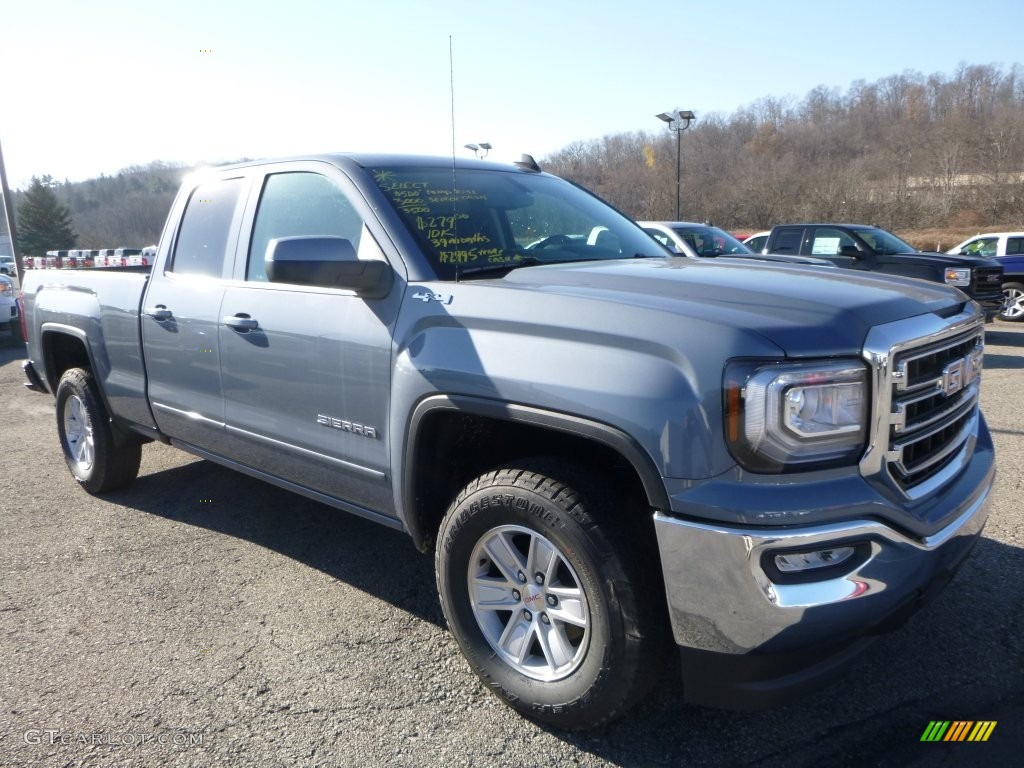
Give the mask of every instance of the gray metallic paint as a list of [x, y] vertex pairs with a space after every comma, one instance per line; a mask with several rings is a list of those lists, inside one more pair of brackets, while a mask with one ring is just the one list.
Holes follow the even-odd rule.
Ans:
[[[952, 562], [982, 528], [994, 456], [983, 418], [977, 419], [973, 455], [942, 493], [911, 503], [851, 468], [782, 476], [753, 476], [737, 467], [722, 439], [722, 375], [730, 358], [859, 358], [874, 328], [889, 323], [958, 312], [965, 298], [958, 291], [918, 281], [725, 258], [696, 262], [673, 258], [523, 267], [499, 279], [439, 282], [400, 219], [362, 169], [390, 158], [327, 156], [289, 163], [253, 163], [219, 174], [244, 173], [255, 189], [267, 171], [316, 169], [348, 188], [382, 257], [395, 268], [396, 284], [383, 300], [363, 300], [348, 292], [295, 290], [245, 284], [243, 259], [258, 195], [246, 197], [223, 279], [202, 282], [168, 278], [163, 271], [190, 186], [183, 187], [169, 217], [150, 282], [140, 275], [27, 273], [25, 290], [31, 360], [41, 361], [41, 332], [63, 328], [85, 342], [112, 414], [152, 429], [151, 400], [161, 429], [181, 448], [336, 507], [409, 531], [415, 516], [409, 487], [418, 426], [433, 408], [469, 410], [593, 437], [620, 452], [637, 470], [653, 507], [676, 642], [729, 653], [783, 649], [849, 630], [887, 610]], [[799, 542], [838, 543], [855, 539], [871, 541], [872, 557], [854, 573], [814, 589], [773, 589], [759, 571], [757, 553]], [[318, 412], [373, 425], [379, 432], [373, 439], [316, 425]], [[256, 317], [261, 332], [245, 334], [223, 326], [222, 317], [240, 312]], [[161, 303], [173, 309], [173, 323], [140, 316], [140, 308]], [[417, 300], [416, 293], [443, 293], [447, 303]], [[459, 159], [458, 166], [490, 168], [490, 164]], [[850, 600], [854, 581], [868, 586]]]

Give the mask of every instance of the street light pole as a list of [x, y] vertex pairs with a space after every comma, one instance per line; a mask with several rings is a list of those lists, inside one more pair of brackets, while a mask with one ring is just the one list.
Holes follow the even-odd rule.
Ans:
[[486, 157], [489, 152], [492, 148], [491, 144], [487, 142], [480, 142], [479, 144], [473, 143], [464, 145], [465, 148], [473, 151], [477, 158], [481, 158]]
[[675, 220], [679, 222], [681, 215], [681, 138], [682, 132], [686, 130], [696, 118], [693, 112], [688, 110], [677, 110], [672, 113], [661, 113], [655, 116], [666, 123], [671, 131], [675, 132], [677, 136], [677, 157], [676, 180], [676, 203]]

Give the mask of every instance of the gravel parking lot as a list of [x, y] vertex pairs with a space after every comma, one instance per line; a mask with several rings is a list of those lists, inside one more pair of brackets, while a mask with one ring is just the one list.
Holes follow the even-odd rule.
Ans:
[[[418, 554], [407, 537], [159, 445], [147, 446], [137, 483], [99, 500], [80, 491], [63, 465], [55, 433], [52, 398], [22, 389], [21, 348], [0, 335], [0, 391], [5, 413], [0, 429], [0, 766], [600, 766], [1019, 765], [1024, 749], [1024, 487], [1024, 327], [998, 322], [987, 331], [983, 406], [998, 447], [999, 472], [989, 524], [972, 557], [940, 598], [898, 632], [880, 639], [840, 683], [780, 709], [754, 714], [730, 713], [684, 705], [672, 678], [623, 720], [585, 735], [552, 732], [520, 718], [481, 688], [446, 631], [434, 586], [432, 558]], [[986, 720], [998, 723], [986, 743], [921, 743], [920, 737], [931, 720]]]

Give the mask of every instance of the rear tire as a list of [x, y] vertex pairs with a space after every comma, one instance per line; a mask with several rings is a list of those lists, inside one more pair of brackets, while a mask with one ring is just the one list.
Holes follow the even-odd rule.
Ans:
[[90, 493], [97, 494], [117, 489], [131, 483], [137, 476], [141, 460], [141, 441], [132, 437], [126, 437], [119, 442], [115, 440], [108, 413], [100, 397], [91, 372], [75, 367], [65, 372], [57, 388], [56, 407], [58, 434], [66, 462], [72, 474], [82, 487]]
[[1004, 298], [1004, 305], [998, 316], [1002, 320], [1010, 322], [1020, 322], [1024, 321], [1024, 284], [1013, 282], [1003, 283], [1002, 287]]
[[600, 479], [565, 462], [525, 464], [484, 474], [466, 486], [451, 505], [441, 527], [436, 554], [437, 580], [442, 607], [453, 633], [471, 667], [492, 692], [522, 714], [557, 728], [572, 729], [595, 727], [621, 715], [649, 689], [667, 646], [667, 626], [662, 615], [664, 596], [653, 559], [640, 547], [641, 527], [627, 529], [622, 518], [629, 510], [615, 508]]

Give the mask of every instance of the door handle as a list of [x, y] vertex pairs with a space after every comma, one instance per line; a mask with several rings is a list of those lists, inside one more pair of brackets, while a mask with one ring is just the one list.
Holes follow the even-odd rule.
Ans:
[[159, 304], [153, 307], [148, 307], [144, 308], [143, 313], [159, 321], [167, 320], [173, 318], [173, 313], [164, 304]]
[[243, 331], [250, 331], [258, 329], [259, 325], [257, 320], [251, 318], [248, 314], [242, 313], [238, 313], [233, 316], [226, 316], [222, 318], [224, 324], [236, 330]]

